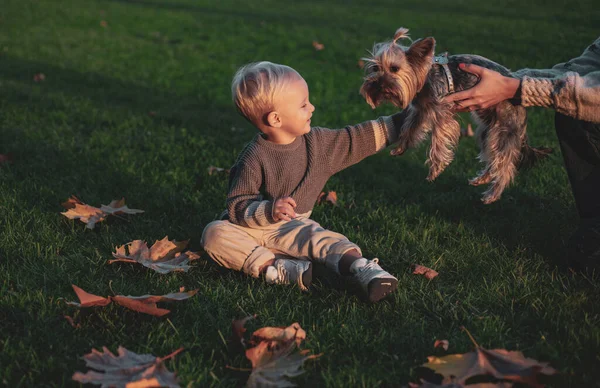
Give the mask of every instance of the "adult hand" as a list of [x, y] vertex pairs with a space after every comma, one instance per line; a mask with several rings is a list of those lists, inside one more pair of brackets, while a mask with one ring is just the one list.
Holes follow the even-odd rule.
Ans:
[[443, 100], [445, 102], [455, 102], [455, 111], [462, 112], [484, 109], [497, 104], [502, 101], [509, 99], [514, 98], [520, 84], [520, 80], [510, 77], [506, 77], [495, 71], [472, 64], [460, 64], [459, 68], [472, 74], [477, 75], [480, 79], [478, 83], [472, 88], [446, 96]]
[[289, 221], [297, 216], [295, 212], [294, 209], [297, 205], [294, 199], [288, 196], [289, 197], [283, 197], [276, 200], [273, 206], [273, 217], [276, 221], [280, 221], [282, 220]]

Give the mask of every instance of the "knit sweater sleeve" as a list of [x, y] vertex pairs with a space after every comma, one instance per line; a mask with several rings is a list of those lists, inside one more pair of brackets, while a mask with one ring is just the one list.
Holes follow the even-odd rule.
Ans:
[[262, 175], [259, 167], [251, 163], [246, 164], [239, 160], [230, 172], [230, 183], [227, 198], [227, 209], [229, 221], [235, 224], [252, 228], [252, 227], [265, 226], [277, 222], [273, 219], [272, 212], [273, 201], [268, 200], [264, 200], [260, 190], [262, 186]]
[[523, 106], [537, 106], [553, 108], [559, 113], [585, 121], [600, 123], [600, 38], [584, 51], [582, 55], [567, 62], [559, 64], [550, 69], [541, 70], [537, 69], [525, 69], [515, 72], [516, 76], [522, 79], [521, 88], [521, 100]]
[[386, 116], [354, 125], [347, 126], [342, 129], [335, 129], [317, 128], [318, 139], [320, 146], [327, 154], [331, 174], [334, 174], [342, 170], [383, 149], [396, 141], [406, 113], [401, 112], [391, 116]]

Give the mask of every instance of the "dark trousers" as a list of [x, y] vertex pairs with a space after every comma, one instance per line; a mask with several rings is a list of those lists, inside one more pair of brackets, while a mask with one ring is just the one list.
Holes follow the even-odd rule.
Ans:
[[600, 218], [600, 124], [581, 121], [557, 113], [555, 117], [555, 126], [566, 168], [580, 218], [584, 221], [594, 218]]

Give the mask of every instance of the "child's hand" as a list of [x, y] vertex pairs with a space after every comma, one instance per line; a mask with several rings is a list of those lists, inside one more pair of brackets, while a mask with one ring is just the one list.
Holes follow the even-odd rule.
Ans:
[[289, 221], [297, 216], [295, 212], [294, 209], [297, 205], [294, 199], [290, 197], [283, 197], [276, 200], [274, 204], [273, 211], [273, 217], [276, 221], [280, 221], [282, 220]]

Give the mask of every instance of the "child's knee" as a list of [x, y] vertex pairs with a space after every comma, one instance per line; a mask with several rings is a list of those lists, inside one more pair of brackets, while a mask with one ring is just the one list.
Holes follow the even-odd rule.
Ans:
[[220, 220], [216, 220], [211, 222], [204, 228], [201, 239], [201, 244], [204, 250], [208, 252], [212, 251], [214, 246], [218, 246], [221, 239], [222, 241], [223, 230], [227, 221]]

